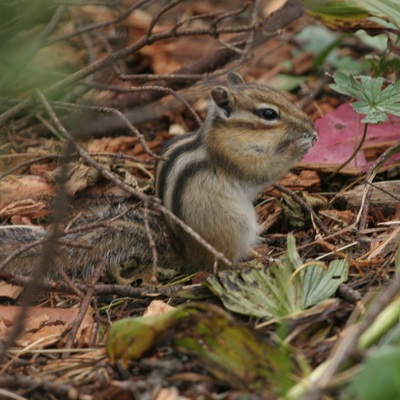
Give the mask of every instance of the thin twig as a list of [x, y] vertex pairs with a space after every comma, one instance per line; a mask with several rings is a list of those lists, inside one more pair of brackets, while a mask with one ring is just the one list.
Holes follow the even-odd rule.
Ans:
[[148, 26], [146, 31], [145, 36], [146, 37], [150, 38], [152, 33], [153, 29], [163, 14], [173, 8], [177, 5], [183, 2], [185, 0], [170, 0], [168, 4], [161, 8], [159, 12], [155, 15], [153, 17]]
[[[48, 154], [48, 155], [35, 158], [24, 162], [19, 164], [12, 168], [0, 174], [0, 180], [18, 170], [32, 165], [38, 163], [48, 160], [57, 160], [65, 156], [61, 154]], [[154, 160], [150, 159], [144, 159], [130, 155], [122, 153], [96, 152], [90, 152], [89, 155], [93, 157], [101, 157], [116, 158], [124, 159], [132, 161], [136, 163], [150, 164], [154, 164]], [[69, 159], [77, 158], [79, 155], [70, 155]], [[23, 155], [19, 155], [20, 157], [31, 156], [30, 154], [25, 154]], [[13, 156], [18, 156], [18, 154], [13, 154]]]
[[373, 164], [369, 168], [366, 174], [366, 186], [363, 195], [361, 203], [359, 212], [356, 219], [356, 224], [359, 224], [359, 229], [362, 230], [366, 229], [367, 223], [369, 206], [372, 195], [372, 189], [371, 185], [375, 177], [384, 163], [394, 154], [400, 151], [400, 142], [397, 142], [389, 148], [377, 158]]
[[[94, 293], [98, 296], [103, 296], [114, 295], [120, 297], [133, 297], [142, 298], [147, 295], [152, 296], [155, 294], [159, 294], [170, 295], [182, 289], [182, 285], [177, 285], [165, 287], [133, 287], [128, 285], [110, 284], [96, 284]], [[43, 279], [36, 285], [36, 290], [56, 292], [70, 294], [75, 294], [74, 290], [68, 285], [59, 280], [53, 281], [47, 279]], [[25, 287], [29, 287], [32, 283], [33, 278], [24, 276], [13, 275], [7, 272], [0, 272], [0, 279], [8, 283], [18, 286]], [[78, 290], [84, 294], [86, 293], [88, 288], [87, 284], [83, 284], [77, 283], [76, 286]]]
[[[99, 280], [104, 269], [104, 260], [101, 260], [97, 265], [93, 276], [88, 285], [88, 287], [85, 295], [81, 302], [80, 309], [75, 319], [71, 325], [71, 329], [69, 333], [68, 338], [65, 345], [65, 349], [71, 349], [73, 346], [77, 332], [88, 310], [91, 300], [95, 293], [95, 285]], [[69, 352], [63, 354], [63, 358], [69, 357]]]
[[[123, 113], [115, 108], [98, 106], [80, 105], [70, 103], [60, 102], [52, 102], [55, 106], [67, 108], [72, 109], [83, 109], [105, 113], [109, 113], [117, 115], [125, 124], [137, 138], [147, 154], [156, 159], [161, 158], [151, 150], [148, 146], [144, 137], [141, 133], [129, 120]], [[55, 115], [53, 112], [53, 118]]]
[[[4, 388], [8, 388], [18, 390], [24, 389], [27, 390], [32, 390], [32, 388], [41, 388], [46, 393], [52, 394], [54, 398], [61, 399], [82, 399], [79, 390], [70, 384], [65, 384], [51, 382], [47, 380], [41, 379], [36, 379], [25, 375], [15, 374], [10, 375], [4, 375], [0, 377], [0, 387]], [[6, 397], [10, 399], [12, 397]]]
[[[138, 51], [147, 45], [150, 45], [158, 41], [172, 38], [176, 36], [173, 32], [163, 32], [161, 33], [155, 34], [149, 38], [145, 36], [141, 37], [138, 41], [129, 46], [117, 51], [94, 62], [79, 70], [59, 81], [43, 91], [46, 96], [52, 96], [60, 92], [71, 85], [98, 71], [103, 68], [110, 66], [117, 60], [130, 55]], [[23, 111], [32, 104], [32, 99], [27, 99], [0, 115], [0, 126]], [[178, 36], [191, 36], [195, 35], [204, 36], [212, 35], [210, 29], [205, 28], [203, 29], [189, 29], [180, 31]], [[235, 33], [253, 29], [253, 27], [238, 27], [236, 28], [222, 28], [218, 29], [218, 33]]]
[[[132, 14], [132, 12], [151, 0], [145, 0], [139, 3], [136, 3], [130, 7], [122, 13], [117, 17], [107, 21], [99, 23], [90, 24], [80, 28], [70, 33], [62, 35], [56, 37], [51, 40], [47, 41], [46, 46], [49, 46], [57, 42], [77, 36], [112, 25], [121, 22]], [[106, 5], [110, 7], [110, 4], [106, 4]], [[76, 5], [81, 5], [80, 3]]]
[[188, 102], [186, 99], [185, 99], [174, 90], [170, 88], [165, 87], [161, 86], [143, 86], [141, 87], [132, 87], [131, 86], [130, 91], [134, 92], [157, 91], [162, 92], [166, 94], [174, 96], [177, 100], [181, 102], [189, 111], [192, 115], [198, 126], [199, 128], [202, 124], [202, 122], [200, 118], [196, 112]]
[[65, 283], [71, 288], [72, 292], [76, 294], [78, 297], [83, 298], [84, 296], [84, 294], [69, 277], [66, 273], [63, 267], [56, 263], [55, 268], [57, 272]]
[[29, 160], [19, 164], [16, 166], [0, 174], [0, 180], [18, 170], [29, 166], [40, 162], [53, 159], [57, 159], [61, 157], [61, 155], [55, 154], [49, 154], [49, 155], [38, 157], [31, 160]]

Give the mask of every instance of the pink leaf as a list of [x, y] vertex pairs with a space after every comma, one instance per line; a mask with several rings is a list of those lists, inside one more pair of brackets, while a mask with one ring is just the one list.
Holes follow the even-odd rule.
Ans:
[[[326, 115], [322, 118], [316, 121], [316, 128], [319, 134], [319, 139], [308, 155], [304, 156], [304, 161], [308, 162], [326, 164], [342, 164], [351, 156], [360, 141], [362, 137], [364, 126], [360, 121], [364, 115], [357, 114], [349, 104], [345, 103], [332, 112]], [[370, 148], [376, 145], [384, 143], [400, 141], [400, 117], [389, 115], [388, 121], [381, 124], [369, 124], [367, 136], [362, 149], [351, 162], [349, 166], [357, 168], [365, 172], [372, 162], [367, 160], [364, 152], [366, 148]], [[395, 154], [387, 164], [391, 164], [400, 159], [400, 154]]]

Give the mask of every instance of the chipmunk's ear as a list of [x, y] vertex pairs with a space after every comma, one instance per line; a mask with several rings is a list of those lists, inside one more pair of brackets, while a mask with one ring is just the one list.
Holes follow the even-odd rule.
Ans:
[[233, 107], [232, 97], [228, 88], [221, 86], [215, 86], [211, 91], [211, 96], [217, 106], [221, 116], [225, 117], [229, 117], [231, 115]]
[[227, 75], [227, 80], [229, 85], [237, 85], [244, 84], [245, 82], [243, 78], [239, 73], [232, 71], [230, 71]]

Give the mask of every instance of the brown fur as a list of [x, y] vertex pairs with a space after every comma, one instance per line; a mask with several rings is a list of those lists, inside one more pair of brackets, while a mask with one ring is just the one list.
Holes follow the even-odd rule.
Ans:
[[[169, 160], [167, 171], [165, 162], [158, 163], [157, 176], [163, 175], [166, 184], [162, 199], [167, 208], [178, 213], [181, 218], [219, 251], [235, 262], [240, 261], [257, 241], [258, 227], [252, 202], [262, 187], [274, 181], [288, 171], [290, 167], [308, 151], [316, 138], [312, 121], [279, 92], [264, 86], [244, 83], [241, 77], [237, 75], [228, 78], [230, 86], [214, 88], [211, 93], [214, 103], [211, 107], [204, 126], [193, 134], [192, 142], [197, 144], [191, 148], [186, 145], [180, 148], [180, 142], [177, 138], [162, 153], [167, 157], [174, 154], [174, 158]], [[183, 231], [172, 223], [167, 221], [186, 260], [185, 266], [188, 271], [201, 270], [211, 270], [214, 261], [213, 256]], [[278, 113], [278, 118], [270, 121], [260, 117], [260, 108], [270, 108]], [[201, 169], [196, 170], [196, 165], [202, 165]], [[187, 136], [181, 141], [187, 143]], [[185, 177], [184, 184], [179, 177]]]

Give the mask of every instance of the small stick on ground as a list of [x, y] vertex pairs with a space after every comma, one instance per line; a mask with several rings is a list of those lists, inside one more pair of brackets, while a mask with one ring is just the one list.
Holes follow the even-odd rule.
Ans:
[[363, 196], [359, 212], [356, 219], [356, 223], [359, 222], [359, 230], [364, 230], [367, 225], [369, 205], [371, 200], [372, 194], [372, 189], [371, 185], [380, 168], [387, 159], [393, 154], [400, 149], [400, 142], [397, 142], [378, 157], [375, 161], [369, 168], [366, 175], [366, 187]]
[[[127, 285], [107, 284], [97, 284], [95, 287], [95, 295], [102, 296], [114, 295], [122, 297], [142, 298], [147, 295], [162, 294], [167, 296], [171, 295], [177, 291], [182, 289], [182, 285], [177, 285], [166, 287], [144, 287], [138, 288]], [[50, 291], [71, 294], [75, 294], [69, 285], [58, 281], [57, 282], [44, 279], [36, 286], [36, 290]], [[0, 279], [11, 284], [23, 287], [28, 287], [32, 282], [32, 278], [23, 276], [15, 276], [9, 273], [4, 272], [0, 272]], [[81, 293], [86, 293], [88, 288], [86, 284], [76, 284], [76, 286]]]
[[[91, 300], [95, 293], [95, 286], [100, 278], [105, 264], [103, 259], [97, 265], [93, 277], [90, 282], [88, 286], [87, 292], [82, 300], [79, 312], [75, 319], [71, 325], [71, 330], [69, 333], [67, 341], [64, 349], [72, 349], [76, 335], [81, 324], [88, 310]], [[69, 353], [67, 352], [63, 354], [63, 358], [69, 357]]]
[[79, 289], [75, 284], [69, 277], [64, 270], [58, 263], [55, 267], [57, 271], [57, 272], [62, 278], [66, 284], [67, 285], [71, 288], [72, 292], [74, 293], [82, 299], [84, 297], [84, 293], [80, 290]]

